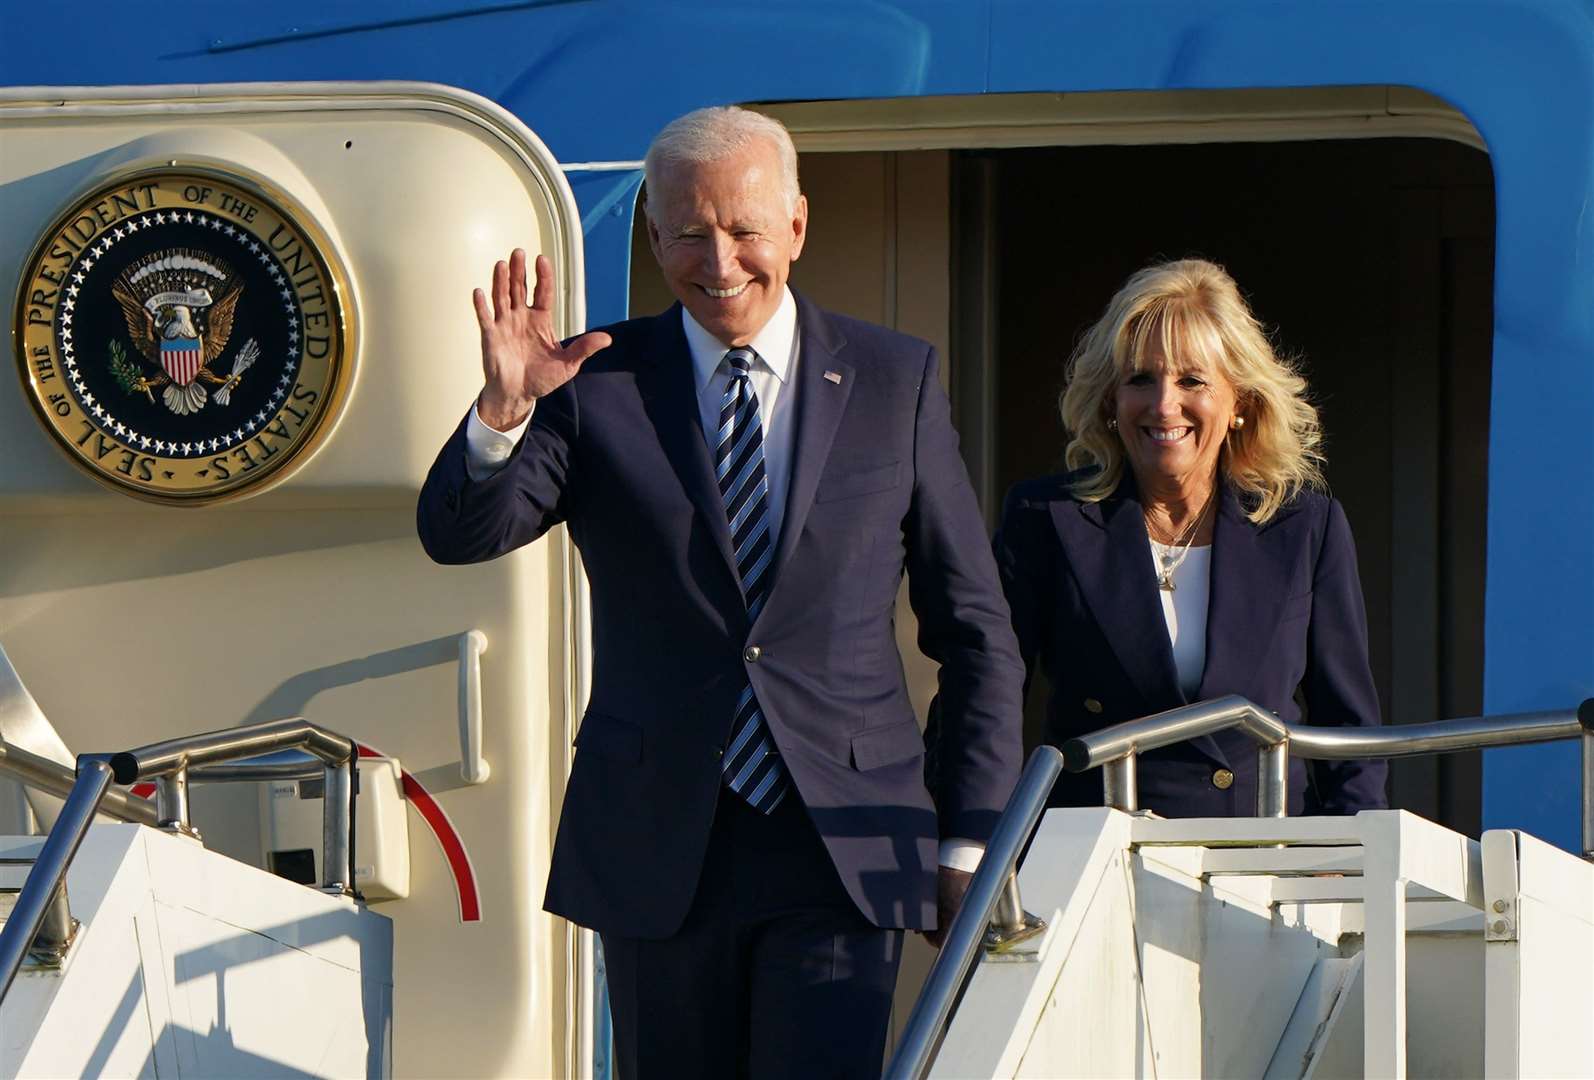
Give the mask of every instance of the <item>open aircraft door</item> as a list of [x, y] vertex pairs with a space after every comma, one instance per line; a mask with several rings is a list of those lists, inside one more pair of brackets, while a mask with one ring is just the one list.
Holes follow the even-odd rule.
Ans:
[[[410, 862], [407, 894], [381, 904], [395, 924], [392, 1061], [398, 1075], [562, 1075], [578, 1070], [572, 930], [540, 908], [582, 676], [581, 577], [563, 532], [487, 565], [447, 569], [429, 563], [414, 534], [415, 497], [433, 457], [480, 389], [479, 342], [469, 293], [515, 245], [550, 255], [557, 269], [557, 330], [583, 329], [582, 242], [575, 202], [554, 157], [517, 118], [485, 99], [443, 86], [387, 83], [8, 89], [0, 97], [0, 294], [10, 297], [14, 367], [0, 382], [0, 643], [71, 752], [102, 752], [273, 717], [302, 715], [399, 762]], [[194, 821], [211, 847], [269, 867], [277, 792], [231, 786], [196, 789]], [[194, 999], [175, 1011], [203, 1029], [226, 973], [189, 984]], [[243, 1023], [237, 1004], [221, 1022]]]

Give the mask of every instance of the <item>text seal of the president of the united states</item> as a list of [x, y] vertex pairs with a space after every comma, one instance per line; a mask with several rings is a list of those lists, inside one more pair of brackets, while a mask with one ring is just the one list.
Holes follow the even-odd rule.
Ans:
[[102, 482], [132, 495], [164, 503], [196, 504], [234, 497], [282, 479], [315, 446], [339, 408], [350, 378], [351, 330], [345, 323], [346, 282], [309, 217], [244, 178], [212, 170], [173, 166], [117, 178], [78, 200], [43, 235], [24, 272], [16, 312], [17, 360], [35, 412], [70, 457]]

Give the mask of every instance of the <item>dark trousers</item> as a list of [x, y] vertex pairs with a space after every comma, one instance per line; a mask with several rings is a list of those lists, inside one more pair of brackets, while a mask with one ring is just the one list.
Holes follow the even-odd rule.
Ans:
[[602, 934], [620, 1080], [654, 1080], [682, 1078], [870, 1078], [879, 1078], [902, 941], [902, 931], [876, 928], [862, 916], [846, 892], [794, 789], [771, 815], [761, 815], [729, 791], [722, 792], [696, 896], [682, 928], [670, 939], [648, 940]]

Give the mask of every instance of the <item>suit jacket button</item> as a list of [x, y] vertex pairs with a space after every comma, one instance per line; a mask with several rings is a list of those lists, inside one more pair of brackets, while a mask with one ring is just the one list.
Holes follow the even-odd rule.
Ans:
[[1098, 714], [1102, 713], [1103, 709], [1102, 703], [1098, 700], [1093, 698], [1086, 698], [1083, 702], [1083, 706], [1087, 712], [1094, 714]]
[[762, 654], [761, 647], [754, 645], [750, 645], [744, 650], [743, 657], [747, 663], [756, 663], [760, 658]]
[[1212, 782], [1215, 787], [1220, 790], [1228, 790], [1232, 785], [1235, 778], [1233, 772], [1227, 769], [1219, 769], [1212, 775]]

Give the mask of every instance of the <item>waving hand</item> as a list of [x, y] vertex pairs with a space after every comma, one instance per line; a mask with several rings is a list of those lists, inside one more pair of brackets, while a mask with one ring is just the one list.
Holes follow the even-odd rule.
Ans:
[[485, 383], [477, 408], [483, 422], [498, 430], [509, 430], [524, 420], [538, 398], [548, 395], [575, 376], [586, 359], [612, 343], [609, 334], [592, 331], [562, 346], [554, 331], [553, 309], [553, 268], [546, 256], [538, 255], [535, 265], [536, 279], [531, 306], [527, 306], [527, 262], [525, 250], [516, 248], [507, 264], [501, 260], [494, 266], [490, 301], [483, 289], [475, 289], [473, 299], [481, 333], [482, 361]]

